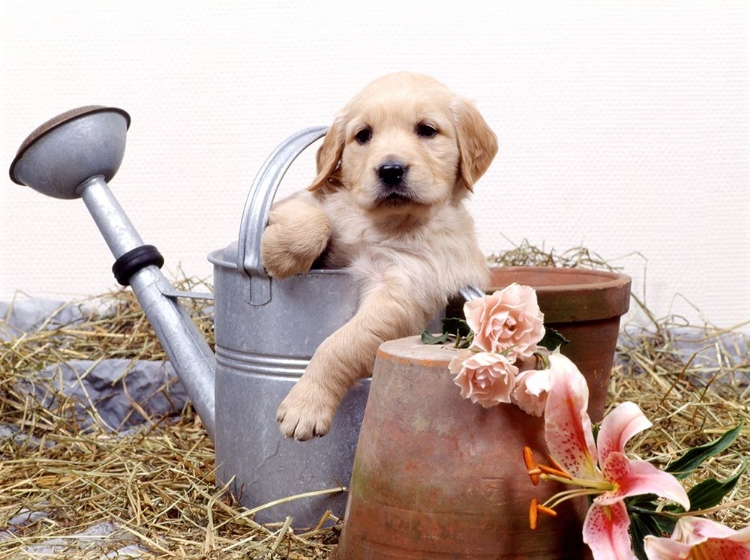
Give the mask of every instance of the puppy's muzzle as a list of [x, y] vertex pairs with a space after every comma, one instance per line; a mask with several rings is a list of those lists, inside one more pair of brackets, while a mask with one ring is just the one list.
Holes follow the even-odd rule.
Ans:
[[398, 162], [386, 162], [378, 167], [377, 173], [383, 185], [388, 189], [397, 190], [401, 188], [408, 170], [407, 166]]

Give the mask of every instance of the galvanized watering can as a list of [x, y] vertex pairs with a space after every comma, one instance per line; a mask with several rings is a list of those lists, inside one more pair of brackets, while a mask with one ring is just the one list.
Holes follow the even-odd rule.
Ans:
[[[107, 185], [117, 171], [123, 158], [130, 118], [124, 110], [91, 105], [70, 111], [41, 125], [23, 142], [10, 168], [11, 180], [52, 197], [64, 199], [82, 198], [116, 259], [113, 269], [119, 282], [131, 286], [216, 446], [217, 484], [232, 483], [232, 491], [248, 509], [278, 501], [282, 502], [257, 512], [256, 521], [267, 522], [293, 517], [294, 527], [314, 527], [329, 508], [337, 517], [343, 515], [346, 495], [338, 489], [349, 482], [355, 448], [369, 389], [369, 380], [364, 380], [347, 394], [326, 437], [303, 443], [284, 439], [274, 419], [277, 406], [302, 373], [318, 345], [356, 313], [358, 294], [345, 272], [338, 270], [317, 270], [280, 281], [270, 279], [265, 273], [259, 252], [260, 240], [274, 196], [282, 178], [292, 161], [309, 145], [325, 134], [326, 127], [309, 128], [291, 137], [278, 147], [263, 165], [250, 192], [242, 218], [239, 242], [211, 253], [209, 259], [214, 265], [216, 355], [212, 352], [177, 299], [195, 295], [175, 291], [159, 269], [164, 260], [154, 246], [145, 245]], [[289, 501], [283, 498], [309, 493], [314, 495]]]

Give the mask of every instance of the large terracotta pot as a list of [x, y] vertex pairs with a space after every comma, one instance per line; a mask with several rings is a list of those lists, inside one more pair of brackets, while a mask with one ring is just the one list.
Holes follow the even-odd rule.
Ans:
[[[529, 528], [528, 509], [531, 498], [542, 500], [563, 489], [547, 482], [535, 488], [528, 478], [522, 456], [522, 448], [528, 444], [541, 459], [546, 453], [542, 418], [531, 417], [512, 405], [503, 405], [486, 409], [461, 397], [447, 366], [456, 351], [449, 346], [426, 346], [414, 337], [385, 343], [379, 348], [370, 392], [356, 452], [344, 524], [339, 546], [333, 556], [336, 560], [457, 559], [494, 559], [577, 560], [591, 557], [581, 539], [581, 528], [587, 505], [586, 500], [570, 501], [557, 508], [558, 518], [544, 518], [535, 532]], [[595, 420], [601, 418], [620, 317], [628, 308], [629, 278], [608, 273], [563, 269], [504, 268], [493, 271], [493, 290], [515, 282], [535, 286], [546, 321], [572, 341], [563, 350], [580, 368], [590, 383], [590, 410]], [[582, 292], [590, 292], [591, 298], [584, 302]]]
[[561, 352], [573, 361], [587, 379], [590, 391], [589, 414], [594, 422], [601, 420], [604, 411], [606, 395], [616, 347], [621, 317], [629, 309], [631, 279], [623, 274], [577, 268], [526, 267], [501, 267], [492, 269], [491, 287], [485, 290], [488, 294], [514, 283], [535, 287], [540, 308], [544, 315], [545, 325], [554, 328], [566, 337], [570, 342], [561, 348]]

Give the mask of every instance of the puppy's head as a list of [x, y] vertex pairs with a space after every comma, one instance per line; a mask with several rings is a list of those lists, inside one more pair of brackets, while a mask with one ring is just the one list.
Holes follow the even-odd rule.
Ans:
[[386, 76], [371, 83], [343, 108], [326, 136], [317, 156], [318, 173], [309, 190], [348, 188], [364, 211], [379, 215], [406, 214], [421, 215], [462, 197], [486, 171], [497, 151], [496, 137], [479, 113], [470, 103], [454, 94], [437, 81], [427, 76], [408, 73], [399, 73]]

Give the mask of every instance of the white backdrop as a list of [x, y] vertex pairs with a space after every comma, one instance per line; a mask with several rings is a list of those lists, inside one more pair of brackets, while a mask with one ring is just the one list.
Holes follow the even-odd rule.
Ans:
[[[618, 265], [635, 278], [635, 290], [643, 294], [656, 315], [678, 314], [728, 327], [750, 320], [750, 239], [748, 6], [743, 1], [452, 2], [255, 0], [251, 2], [100, 1], [36, 2], [5, 0], [0, 9], [0, 162], [6, 171], [24, 136], [48, 118], [78, 105], [101, 104], [124, 108], [133, 116], [124, 163], [111, 186], [146, 242], [157, 245], [167, 259], [167, 270], [205, 277], [212, 273], [205, 254], [236, 239], [245, 196], [256, 171], [274, 146], [296, 130], [315, 124], [329, 124], [338, 108], [372, 78], [404, 68], [432, 74], [456, 91], [474, 100], [500, 139], [500, 153], [471, 200], [482, 247], [489, 254], [525, 240], [561, 251], [582, 244]], [[0, 301], [23, 294], [67, 298], [98, 293], [113, 288], [112, 258], [81, 201], [52, 200], [12, 183], [5, 173], [0, 186]], [[311, 150], [296, 162], [281, 188], [287, 193], [305, 186], [314, 173]]]

